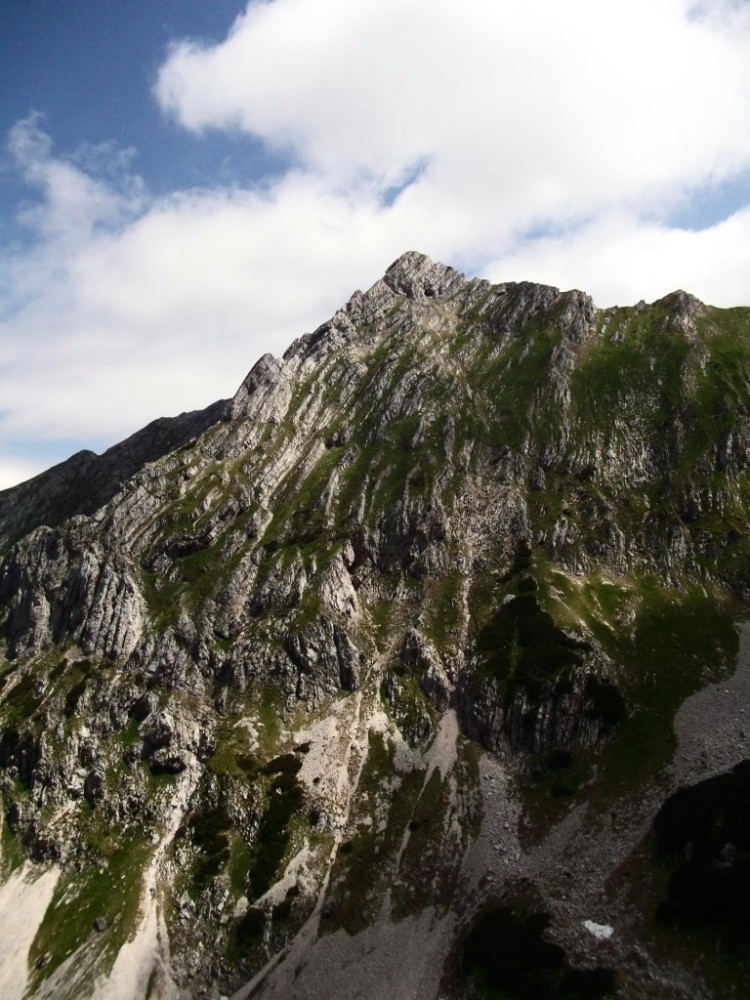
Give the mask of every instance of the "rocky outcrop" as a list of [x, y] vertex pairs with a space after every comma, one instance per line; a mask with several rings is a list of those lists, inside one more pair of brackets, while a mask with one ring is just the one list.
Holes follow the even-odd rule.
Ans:
[[362, 655], [344, 630], [327, 618], [321, 617], [319, 623], [289, 635], [286, 643], [288, 654], [299, 671], [299, 679], [297, 687], [297, 697], [303, 701], [310, 700], [319, 704], [323, 697], [341, 690], [354, 692], [359, 686]]
[[0, 600], [5, 603], [7, 615], [4, 628], [10, 656], [15, 658], [22, 653], [37, 652], [71, 637], [85, 654], [112, 659], [127, 658], [141, 638], [147, 617], [147, 608], [132, 566], [116, 552], [107, 552], [72, 526], [67, 532], [39, 529], [11, 553], [0, 569]]
[[509, 692], [495, 682], [466, 678], [461, 688], [460, 706], [466, 729], [470, 736], [495, 753], [502, 753], [508, 748], [538, 754], [557, 748], [574, 745], [596, 750], [626, 716], [626, 704], [616, 685], [594, 673], [584, 673], [571, 678], [549, 683], [541, 692], [532, 694], [524, 686]]

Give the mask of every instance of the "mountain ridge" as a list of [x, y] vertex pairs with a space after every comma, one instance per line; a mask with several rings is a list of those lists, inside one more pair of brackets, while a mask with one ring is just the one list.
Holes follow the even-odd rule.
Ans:
[[[66, 507], [56, 508], [52, 514], [33, 512], [11, 529], [15, 534], [0, 538], [0, 548], [45, 522], [50, 526], [77, 514], [89, 514], [107, 502], [115, 492], [115, 485], [136, 473], [141, 465], [154, 460], [183, 445], [216, 422], [229, 416], [234, 398], [213, 402], [203, 410], [186, 412], [174, 417], [159, 417], [100, 455], [88, 449], [84, 449], [28, 480], [0, 491], [0, 524], [15, 523], [13, 507], [24, 504], [31, 493], [51, 491], [59, 504], [59, 494], [70, 491], [70, 479], [84, 475], [87, 499], [74, 495]], [[466, 281], [461, 274], [448, 266], [438, 264], [416, 251], [407, 251], [394, 261], [386, 271], [382, 280], [395, 291], [426, 298], [435, 294], [435, 285], [430, 284], [431, 277], [421, 282], [417, 276], [424, 271], [431, 275], [438, 271]], [[652, 305], [673, 308], [678, 317], [689, 317], [706, 308], [701, 301], [680, 288], [655, 301]], [[332, 328], [329, 320], [311, 333], [303, 335], [284, 352], [283, 361], [293, 356], [303, 342], [309, 350]], [[244, 379], [235, 396], [240, 394], [258, 366], [272, 366], [279, 362], [271, 353], [262, 356]], [[528, 282], [507, 283], [501, 287], [543, 288], [554, 296], [561, 296], [558, 288]], [[356, 291], [345, 309], [361, 299], [363, 292]], [[563, 294], [576, 296], [585, 295], [576, 289]], [[486, 279], [472, 279], [475, 283], [490, 286]], [[105, 479], [99, 488], [94, 487], [95, 479]], [[645, 308], [646, 304], [640, 301], [633, 309]], [[593, 300], [589, 300], [589, 308], [594, 309]], [[107, 474], [100, 471], [102, 466], [107, 467]]]
[[[20, 484], [0, 491], [0, 521], [6, 534], [0, 537], [0, 549], [42, 524], [52, 527], [77, 514], [91, 514], [111, 499], [124, 479], [130, 478], [144, 465], [185, 444], [226, 415], [229, 400], [220, 400], [201, 411], [186, 412], [174, 417], [160, 417], [99, 455], [88, 449], [81, 450], [55, 466]], [[34, 505], [41, 500], [41, 510]]]

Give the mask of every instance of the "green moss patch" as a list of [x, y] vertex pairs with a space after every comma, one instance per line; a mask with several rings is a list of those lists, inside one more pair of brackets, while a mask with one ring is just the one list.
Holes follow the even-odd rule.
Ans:
[[392, 918], [398, 920], [432, 906], [444, 913], [451, 905], [466, 845], [475, 837], [481, 822], [477, 764], [474, 745], [461, 739], [457, 761], [449, 776], [444, 779], [436, 769], [425, 786], [425, 771], [420, 768], [401, 774], [393, 768], [394, 746], [380, 733], [370, 732], [368, 754], [350, 810], [350, 834], [340, 847], [332, 870], [323, 915], [322, 932], [327, 933], [342, 929], [353, 935], [368, 927], [382, 906], [384, 898], [390, 897]]
[[31, 671], [22, 676], [5, 697], [2, 704], [3, 714], [10, 723], [23, 723], [32, 717], [41, 704], [44, 695], [38, 679]]
[[[32, 971], [32, 988], [36, 988], [64, 961], [80, 947], [90, 942], [95, 946], [92, 959], [98, 971], [107, 974], [118, 952], [136, 926], [142, 891], [141, 875], [145, 870], [152, 848], [141, 836], [128, 832], [111, 831], [99, 841], [100, 856], [98, 862], [88, 865], [84, 871], [61, 879], [30, 950], [29, 960]], [[35, 963], [43, 957], [47, 959], [42, 970], [35, 970]], [[94, 929], [94, 921], [104, 929], [100, 932]]]
[[[380, 878], [387, 877], [389, 856], [394, 849], [409, 817], [408, 811], [394, 824], [393, 810], [407, 799], [412, 800], [418, 789], [402, 782], [395, 794], [388, 795], [386, 789], [393, 776], [393, 746], [381, 733], [370, 732], [368, 739], [368, 753], [351, 806], [350, 816], [353, 832], [339, 847], [332, 870], [323, 915], [322, 932], [327, 933], [341, 928], [352, 935], [368, 926], [380, 899]], [[387, 816], [387, 822], [381, 830], [381, 823]], [[421, 785], [421, 772], [416, 780]]]
[[125, 747], [131, 747], [136, 745], [139, 741], [139, 724], [138, 719], [131, 717], [128, 722], [125, 728], [120, 731], [117, 735], [119, 742]]
[[94, 669], [94, 664], [87, 659], [73, 662], [63, 675], [63, 682], [66, 688], [64, 710], [66, 716], [71, 717], [75, 715], [80, 701], [86, 689]]
[[429, 705], [415, 678], [403, 663], [397, 662], [392, 675], [386, 676], [380, 686], [380, 696], [388, 712], [398, 727], [406, 742], [413, 747], [422, 746], [433, 733], [433, 711]]
[[610, 634], [608, 651], [618, 665], [618, 674], [632, 710], [602, 754], [599, 763], [600, 777], [597, 783], [597, 794], [612, 798], [625, 792], [634, 793], [645, 783], [653, 780], [660, 769], [667, 765], [677, 747], [672, 721], [685, 698], [732, 670], [738, 650], [738, 636], [733, 620], [737, 610], [718, 594], [691, 587], [682, 592], [670, 592], [644, 580], [639, 588], [637, 609], [631, 627]]
[[26, 859], [26, 854], [21, 843], [3, 815], [0, 819], [0, 874], [6, 877], [13, 871], [22, 865]]
[[224, 868], [229, 858], [230, 852], [229, 835], [232, 825], [225, 811], [219, 807], [202, 811], [192, 816], [187, 826], [191, 832], [193, 842], [200, 852], [199, 858], [193, 870], [192, 883], [198, 891], [202, 891]]
[[294, 755], [288, 754], [277, 758], [265, 766], [264, 773], [273, 776], [269, 789], [268, 803], [260, 822], [249, 872], [250, 885], [253, 899], [257, 899], [266, 893], [274, 881], [290, 840], [290, 822], [293, 816], [300, 811], [304, 804], [303, 788], [295, 779], [301, 763]]

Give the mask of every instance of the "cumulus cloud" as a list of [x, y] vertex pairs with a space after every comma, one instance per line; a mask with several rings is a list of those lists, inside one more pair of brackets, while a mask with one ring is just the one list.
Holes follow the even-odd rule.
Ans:
[[59, 442], [61, 459], [74, 439], [84, 447], [102, 448], [159, 415], [195, 408], [231, 393], [261, 352], [281, 353], [293, 338], [321, 323], [356, 288], [369, 286], [399, 253], [411, 248], [495, 280], [530, 279], [590, 291], [600, 306], [656, 298], [680, 286], [720, 306], [750, 302], [750, 211], [734, 205], [719, 222], [695, 232], [671, 223], [695, 195], [750, 171], [750, 8], [730, 0], [610, 0], [523, 0], [377, 0], [275, 0], [250, 3], [222, 44], [176, 43], [165, 58], [153, 92], [167, 115], [208, 142], [216, 129], [248, 133], [287, 154], [285, 172], [260, 178], [254, 185], [191, 189], [156, 198], [133, 172], [133, 153], [108, 142], [58, 154], [38, 114], [16, 124], [7, 148], [32, 197], [18, 215], [30, 238], [0, 258], [0, 437], [0, 470], [16, 468], [25, 442]]
[[[574, 219], [615, 203], [646, 200], [656, 208], [679, 197], [690, 187], [726, 176], [747, 166], [750, 158], [750, 46], [745, 9], [726, 4], [691, 5], [681, 0], [572, 0], [564, 5], [554, 0], [413, 0], [408, 5], [396, 0], [277, 0], [250, 4], [223, 44], [206, 47], [190, 41], [175, 46], [159, 75], [155, 92], [165, 110], [189, 129], [236, 128], [255, 134], [274, 146], [291, 147], [310, 167], [345, 178], [361, 172], [391, 185], [418, 160], [429, 165], [409, 193], [412, 213], [461, 212], [492, 216], [493, 225], [480, 234], [484, 246], [542, 221]], [[476, 222], [460, 242], [468, 253], [477, 239]]]

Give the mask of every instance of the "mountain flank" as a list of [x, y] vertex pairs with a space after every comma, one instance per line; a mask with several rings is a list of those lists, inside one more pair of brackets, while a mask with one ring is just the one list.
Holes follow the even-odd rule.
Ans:
[[282, 358], [261, 357], [230, 401], [151, 425], [101, 456], [85, 452], [0, 496], [0, 792], [3, 810], [0, 921], [23, 904], [29, 916], [0, 964], [5, 996], [51, 998], [420, 998], [730, 998], [750, 993], [745, 905], [750, 852], [742, 819], [750, 807], [747, 776], [750, 661], [745, 623], [750, 592], [750, 309], [719, 310], [678, 291], [650, 305], [599, 310], [585, 293], [526, 283], [489, 284], [410, 251], [315, 331], [298, 338]]

